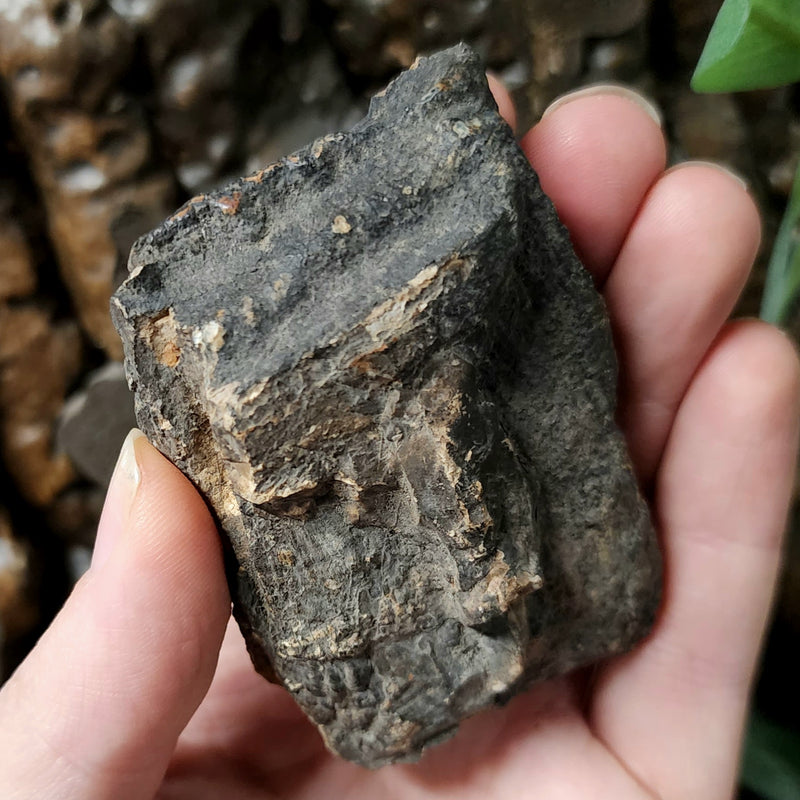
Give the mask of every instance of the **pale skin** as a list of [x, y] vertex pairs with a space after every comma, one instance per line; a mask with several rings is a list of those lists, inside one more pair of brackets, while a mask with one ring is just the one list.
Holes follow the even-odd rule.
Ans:
[[[0, 783], [3, 798], [206, 800], [460, 798], [725, 800], [733, 794], [743, 721], [778, 570], [797, 449], [800, 370], [792, 343], [777, 330], [755, 321], [727, 322], [759, 246], [760, 224], [752, 198], [734, 177], [709, 164], [691, 163], [665, 172], [665, 143], [659, 126], [635, 97], [606, 90], [568, 99], [547, 115], [521, 142], [609, 306], [621, 365], [619, 417], [643, 488], [652, 502], [666, 564], [663, 607], [652, 635], [627, 656], [536, 687], [505, 706], [467, 720], [453, 740], [430, 751], [420, 763], [368, 772], [331, 756], [289, 696], [254, 673], [231, 617], [218, 535], [203, 503], [186, 479], [141, 437], [131, 445], [139, 470], [118, 468], [106, 501], [95, 560], [46, 634], [0, 693]], [[496, 96], [508, 120], [514, 117], [507, 95], [495, 84]]]

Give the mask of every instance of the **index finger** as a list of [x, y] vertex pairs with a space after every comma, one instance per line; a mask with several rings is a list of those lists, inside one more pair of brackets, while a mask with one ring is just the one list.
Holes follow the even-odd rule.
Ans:
[[543, 188], [553, 201], [561, 219], [569, 230], [578, 256], [593, 276], [598, 287], [603, 284], [621, 248], [627, 233], [647, 192], [664, 170], [666, 163], [666, 146], [657, 111], [636, 93], [619, 86], [597, 86], [575, 92], [554, 103], [539, 123], [522, 139], [521, 146], [539, 176]]

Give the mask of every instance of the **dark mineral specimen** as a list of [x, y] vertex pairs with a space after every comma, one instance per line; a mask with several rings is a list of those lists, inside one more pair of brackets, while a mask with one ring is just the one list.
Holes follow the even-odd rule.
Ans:
[[133, 248], [128, 279], [113, 299], [113, 316], [122, 336], [140, 424], [152, 441], [191, 477], [212, 503], [238, 565], [230, 574], [236, 613], [258, 670], [285, 685], [320, 729], [331, 750], [368, 767], [418, 757], [424, 747], [451, 734], [461, 720], [539, 680], [631, 647], [650, 627], [659, 599], [660, 565], [651, 523], [614, 420], [616, 366], [603, 302], [571, 249], [568, 236], [489, 94], [481, 62], [469, 48], [460, 46], [418, 62], [373, 100], [368, 117], [349, 133], [333, 135], [219, 192], [196, 198]]

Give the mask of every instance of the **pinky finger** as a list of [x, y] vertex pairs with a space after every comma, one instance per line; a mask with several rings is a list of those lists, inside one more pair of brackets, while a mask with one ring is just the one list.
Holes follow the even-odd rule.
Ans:
[[752, 677], [768, 615], [780, 559], [782, 536], [792, 487], [797, 450], [800, 368], [790, 340], [771, 327], [759, 322], [740, 322], [727, 325], [699, 368], [675, 419], [656, 482], [656, 502], [666, 564], [665, 603], [652, 637], [635, 652], [611, 665], [600, 682], [592, 715], [594, 730], [640, 780], [665, 798], [702, 797], [711, 800], [730, 797], [735, 779], [739, 742]]

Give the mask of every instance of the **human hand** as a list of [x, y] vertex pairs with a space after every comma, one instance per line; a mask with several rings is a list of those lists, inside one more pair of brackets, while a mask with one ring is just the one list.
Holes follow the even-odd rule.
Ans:
[[[797, 449], [800, 370], [792, 345], [781, 333], [756, 321], [726, 323], [759, 246], [759, 221], [753, 202], [735, 178], [710, 165], [690, 164], [665, 172], [665, 145], [658, 123], [629, 95], [605, 92], [572, 96], [551, 110], [522, 143], [609, 305], [621, 364], [620, 418], [641, 483], [651, 498], [666, 560], [665, 600], [654, 632], [633, 654], [535, 687], [505, 707], [469, 719], [450, 742], [432, 749], [421, 762], [371, 772], [332, 757], [287, 693], [254, 673], [230, 614], [219, 540], [209, 513], [189, 482], [142, 438], [129, 438], [106, 500], [94, 561], [52, 626], [0, 694], [0, 784], [3, 798], [181, 798], [331, 798], [592, 798], [730, 798], [748, 693], [774, 587]], [[512, 113], [507, 95], [494, 88], [508, 119]]]

